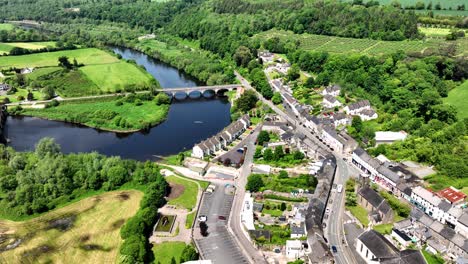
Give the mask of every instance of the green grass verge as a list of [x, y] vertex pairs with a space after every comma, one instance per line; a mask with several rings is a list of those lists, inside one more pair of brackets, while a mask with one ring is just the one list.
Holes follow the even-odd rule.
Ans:
[[195, 207], [197, 200], [198, 189], [198, 185], [195, 183], [177, 176], [172, 175], [166, 177], [167, 182], [170, 183], [174, 184], [181, 185], [184, 187], [183, 193], [178, 197], [174, 199], [168, 201], [168, 204], [178, 206], [191, 210]]
[[5, 30], [9, 31], [13, 29], [14, 27], [14, 25], [13, 24], [5, 23], [0, 23], [0, 30]]
[[197, 215], [197, 211], [196, 210], [191, 213], [187, 214], [186, 220], [186, 224], [185, 225], [187, 229], [190, 229], [192, 226], [194, 222], [195, 216]]
[[465, 81], [464, 83], [457, 87], [453, 89], [449, 92], [448, 97], [444, 99], [444, 102], [455, 107], [457, 111], [457, 117], [460, 119], [467, 118], [468, 116], [468, 81]]
[[56, 107], [41, 109], [24, 109], [21, 115], [32, 116], [53, 120], [79, 123], [91, 127], [109, 131], [126, 132], [131, 132], [136, 131], [150, 127], [160, 123], [165, 120], [169, 109], [169, 105], [156, 105], [154, 101], [143, 101], [141, 105], [137, 106], [132, 103], [124, 103], [120, 106], [116, 105], [117, 100], [112, 99], [109, 101], [94, 101], [75, 103], [63, 103]]
[[360, 222], [364, 227], [367, 227], [369, 224], [368, 214], [366, 210], [366, 209], [359, 205], [355, 205], [357, 206], [347, 206], [346, 209], [348, 209]]
[[171, 264], [172, 258], [174, 258], [176, 262], [176, 263], [180, 263], [180, 259], [183, 251], [186, 245], [184, 242], [162, 242], [164, 243], [154, 245], [153, 247], [153, 251], [155, 258], [154, 263], [167, 264]]
[[[0, 96], [0, 101], [3, 101], [4, 98], [9, 98], [10, 102], [18, 102], [18, 97], [20, 96], [24, 96], [22, 97], [27, 98], [28, 90], [26, 89], [19, 88], [16, 93], [10, 95]], [[33, 97], [35, 100], [39, 100], [42, 99], [42, 95], [41, 92], [34, 90], [31, 92], [33, 93]]]

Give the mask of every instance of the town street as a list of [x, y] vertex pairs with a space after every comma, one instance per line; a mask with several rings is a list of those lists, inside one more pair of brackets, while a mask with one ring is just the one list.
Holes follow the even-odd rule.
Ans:
[[[270, 101], [266, 99], [253, 88], [248, 81], [237, 72], [234, 72], [237, 78], [245, 88], [255, 91], [260, 100], [274, 110], [274, 112], [295, 126], [295, 129], [299, 132], [305, 135], [308, 140], [320, 147], [319, 152], [322, 153], [330, 153], [334, 155], [337, 161], [337, 170], [334, 182], [336, 184], [345, 184], [346, 180], [352, 175], [349, 170], [356, 171], [354, 168], [343, 161], [344, 156], [342, 154], [333, 152], [321, 142], [308, 130], [300, 125], [301, 121], [296, 119], [293, 115], [289, 115], [281, 110]], [[355, 258], [349, 247], [342, 244], [342, 238], [344, 238], [343, 227], [344, 201], [344, 191], [336, 194], [331, 208], [333, 216], [330, 225], [331, 225], [328, 229], [327, 239], [329, 239], [329, 245], [337, 245], [338, 251], [334, 256], [337, 263], [357, 263]], [[348, 241], [348, 243], [354, 243], [354, 241]]]

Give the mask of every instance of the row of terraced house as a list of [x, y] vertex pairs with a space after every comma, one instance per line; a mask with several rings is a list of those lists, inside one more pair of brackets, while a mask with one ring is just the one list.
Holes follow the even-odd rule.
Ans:
[[197, 144], [192, 148], [192, 157], [203, 159], [208, 156], [214, 155], [216, 151], [224, 149], [240, 136], [250, 125], [250, 117], [246, 114], [236, 121], [232, 123], [228, 126], [222, 131], [215, 135]]

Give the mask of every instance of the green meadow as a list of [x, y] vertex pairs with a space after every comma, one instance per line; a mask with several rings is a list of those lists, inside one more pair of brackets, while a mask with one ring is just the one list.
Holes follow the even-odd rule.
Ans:
[[14, 27], [14, 25], [6, 23], [0, 23], [0, 30], [6, 30], [8, 31], [13, 29]]
[[55, 42], [10, 42], [8, 43], [0, 43], [0, 54], [7, 54], [15, 47], [23, 48], [24, 49], [35, 50], [48, 47], [55, 47]]
[[464, 83], [457, 87], [453, 89], [449, 92], [448, 97], [444, 99], [444, 102], [453, 106], [457, 109], [457, 116], [459, 119], [468, 118], [468, 81], [465, 81]]

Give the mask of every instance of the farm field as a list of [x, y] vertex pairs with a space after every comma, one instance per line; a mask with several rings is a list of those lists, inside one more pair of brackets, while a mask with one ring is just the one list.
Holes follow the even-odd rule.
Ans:
[[467, 118], [468, 116], [468, 81], [465, 81], [464, 83], [457, 87], [453, 89], [449, 92], [448, 97], [444, 99], [444, 102], [453, 106], [457, 109], [457, 117], [460, 119]]
[[13, 42], [11, 43], [0, 43], [0, 54], [7, 54], [15, 47], [17, 47], [25, 49], [35, 50], [48, 47], [55, 47], [55, 42]]
[[427, 36], [430, 37], [444, 37], [451, 33], [449, 28], [441, 28], [423, 27], [419, 27], [419, 30]]
[[[0, 101], [2, 101], [5, 99], [3, 98], [7, 98], [11, 101], [9, 102], [19, 102], [18, 97], [22, 96], [23, 98], [27, 98], [28, 90], [19, 88], [17, 92], [15, 94], [11, 95], [0, 96]], [[42, 99], [42, 94], [38, 91], [33, 90], [32, 93], [33, 93], [33, 97], [35, 100], [39, 100]]]
[[37, 109], [26, 108], [22, 110], [21, 115], [32, 116], [54, 120], [65, 121], [82, 124], [87, 126], [109, 131], [126, 132], [134, 132], [160, 123], [165, 120], [170, 106], [168, 105], [156, 105], [154, 101], [142, 101], [142, 105], [137, 105], [125, 102], [120, 105], [116, 104], [117, 100], [107, 98], [107, 100], [93, 100], [77, 102], [62, 103], [58, 106], [49, 108]]
[[75, 57], [77, 61], [86, 65], [101, 64], [114, 63], [119, 62], [118, 58], [104, 51], [94, 48], [86, 48], [84, 49], [68, 50], [62, 51], [31, 54], [30, 55], [12, 56], [0, 57], [0, 64], [2, 68], [13, 67], [21, 68], [30, 67], [38, 67], [57, 66], [58, 62], [58, 58], [62, 56], [68, 56], [72, 61]]
[[20, 245], [14, 249], [2, 252], [0, 256], [0, 263], [30, 263], [34, 262], [47, 263], [115, 263], [118, 255], [118, 251], [122, 242], [119, 230], [126, 220], [137, 212], [143, 193], [138, 191], [129, 190], [109, 192], [85, 199], [30, 220], [22, 222], [0, 220], [0, 233], [6, 234], [9, 238], [6, 243], [10, 243], [14, 239], [22, 239]]
[[[80, 96], [114, 92], [120, 90], [130, 85], [146, 87], [157, 83], [153, 77], [143, 69], [131, 63], [121, 60], [114, 56], [104, 51], [93, 48], [51, 52], [38, 53], [29, 55], [0, 57], [0, 64], [2, 68], [13, 67], [21, 68], [28, 67], [36, 67], [33, 73], [26, 75], [28, 79], [43, 82], [42, 87], [48, 86], [54, 87], [57, 94], [63, 97], [76, 97]], [[57, 67], [58, 63], [58, 58], [62, 56], [67, 56], [71, 62], [74, 59], [85, 65], [77, 70], [66, 72], [58, 71], [62, 68]]]
[[[445, 0], [441, 1], [423, 0], [399, 0], [401, 1], [397, 1], [400, 3], [402, 7], [415, 6], [416, 2], [421, 2], [425, 4], [426, 8], [429, 3], [432, 3], [432, 8], [435, 9], [435, 4], [440, 3], [442, 9], [449, 9], [456, 10], [457, 6], [465, 4], [466, 7], [466, 1], [464, 0]], [[380, 5], [390, 5], [393, 1], [394, 0], [379, 0]], [[370, 0], [365, 0], [362, 2], [366, 3]], [[345, 1], [349, 2], [353, 2], [350, 0], [345, 0]], [[435, 11], [439, 11], [437, 10], [432, 10]]]
[[[422, 52], [428, 48], [437, 49], [446, 42], [441, 39], [413, 40], [397, 41], [384, 41], [368, 39], [362, 39], [346, 38], [308, 34], [295, 34], [289, 31], [271, 30], [256, 35], [253, 37], [265, 40], [273, 37], [277, 37], [285, 39], [299, 40], [301, 49], [315, 51], [324, 51], [332, 53], [358, 53], [370, 55], [379, 55], [391, 53], [401, 50], [408, 52]], [[460, 40], [458, 42], [462, 48], [457, 52], [462, 53], [467, 52], [465, 43]]]

